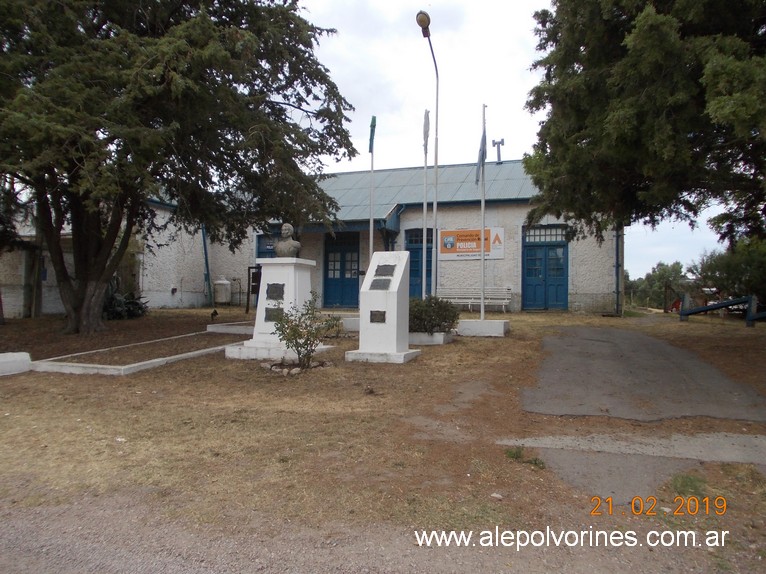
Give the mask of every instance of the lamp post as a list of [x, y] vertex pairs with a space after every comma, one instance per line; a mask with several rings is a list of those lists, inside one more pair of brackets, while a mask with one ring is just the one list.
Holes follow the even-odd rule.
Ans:
[[[416, 22], [421, 28], [423, 37], [427, 38], [433, 61], [436, 77], [435, 129], [434, 130], [435, 135], [434, 146], [434, 186], [433, 219], [432, 258], [431, 283], [432, 294], [436, 294], [437, 282], [438, 238], [437, 208], [438, 202], [438, 162], [439, 106], [439, 74], [436, 60], [430, 37], [430, 17], [427, 12], [420, 10], [416, 16]], [[427, 235], [424, 235], [423, 239], [424, 245], [427, 241]], [[423, 266], [427, 264], [424, 257]]]

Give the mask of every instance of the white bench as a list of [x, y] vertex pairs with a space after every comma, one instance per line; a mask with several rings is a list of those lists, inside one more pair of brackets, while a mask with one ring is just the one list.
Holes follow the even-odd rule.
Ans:
[[[481, 306], [481, 288], [449, 287], [441, 287], [437, 293], [437, 297], [450, 301], [455, 304], [467, 306], [469, 311], [473, 311], [473, 306]], [[504, 313], [511, 304], [512, 293], [510, 288], [496, 287], [485, 287], [484, 292], [484, 299], [485, 305], [490, 305], [502, 307]]]

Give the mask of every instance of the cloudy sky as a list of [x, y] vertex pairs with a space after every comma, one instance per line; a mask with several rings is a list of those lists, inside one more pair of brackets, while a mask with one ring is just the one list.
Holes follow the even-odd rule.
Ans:
[[[476, 162], [482, 126], [482, 105], [486, 105], [488, 160], [497, 159], [497, 149], [490, 146], [493, 140], [505, 140], [500, 149], [502, 160], [521, 159], [533, 146], [541, 116], [532, 116], [524, 107], [529, 92], [540, 80], [529, 68], [537, 57], [534, 12], [549, 7], [549, 0], [449, 0], [419, 3], [407, 0], [301, 0], [304, 17], [317, 26], [337, 29], [337, 34], [323, 39], [316, 54], [328, 69], [342, 93], [356, 109], [351, 115], [350, 131], [359, 155], [354, 160], [328, 165], [327, 173], [370, 170], [369, 137], [371, 116], [377, 117], [374, 151], [374, 169], [423, 166], [423, 121], [425, 109], [430, 111], [429, 166], [434, 161], [436, 83], [433, 57], [414, 17], [420, 9], [431, 16], [431, 39], [439, 73], [439, 165]], [[659, 261], [689, 264], [703, 253], [721, 247], [703, 220], [693, 232], [686, 223], [666, 222], [655, 231], [634, 225], [626, 232], [626, 268], [633, 278], [645, 275]]]

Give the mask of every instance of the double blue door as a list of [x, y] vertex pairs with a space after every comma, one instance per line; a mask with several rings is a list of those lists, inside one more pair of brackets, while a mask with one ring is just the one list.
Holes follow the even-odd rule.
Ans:
[[568, 252], [566, 244], [562, 245], [525, 245], [523, 249], [523, 271], [522, 304], [524, 309], [531, 310], [558, 309], [567, 309], [568, 303], [568, 283], [567, 262]]
[[336, 233], [334, 237], [327, 235], [325, 242], [324, 303], [325, 307], [341, 307], [354, 308], [359, 306], [359, 233], [353, 232]]

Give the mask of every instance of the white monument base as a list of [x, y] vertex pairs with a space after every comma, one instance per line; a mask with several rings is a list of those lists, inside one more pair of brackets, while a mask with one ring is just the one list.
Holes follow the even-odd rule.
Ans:
[[[225, 351], [226, 358], [239, 359], [297, 361], [297, 355], [280, 340], [275, 331], [275, 322], [283, 311], [300, 310], [311, 297], [311, 269], [316, 266], [316, 261], [290, 257], [277, 257], [275, 258], [258, 258], [256, 263], [261, 265], [262, 273], [252, 339], [240, 344], [227, 347]], [[320, 346], [315, 352], [322, 352], [332, 347]]]
[[345, 353], [346, 361], [402, 363], [409, 361], [418, 355], [421, 351], [409, 349], [409, 252], [405, 251], [374, 252], [360, 292], [359, 350]]
[[461, 320], [458, 322], [457, 333], [462, 336], [495, 337], [503, 337], [510, 332], [510, 326], [508, 321], [504, 320]]
[[401, 352], [377, 352], [356, 350], [354, 351], [347, 351], [345, 354], [345, 360], [349, 362], [391, 363], [398, 364], [403, 364], [413, 359], [422, 352], [419, 350], [414, 349]]
[[[261, 345], [253, 345], [251, 340], [237, 345], [231, 345], [226, 347], [225, 352], [225, 357], [230, 359], [253, 360], [268, 360], [283, 361], [286, 363], [292, 363], [297, 362], [298, 358], [296, 353], [285, 346], [281, 345], [270, 346], [265, 344]], [[315, 351], [316, 354], [330, 350], [334, 346], [324, 345], [320, 345]]]

